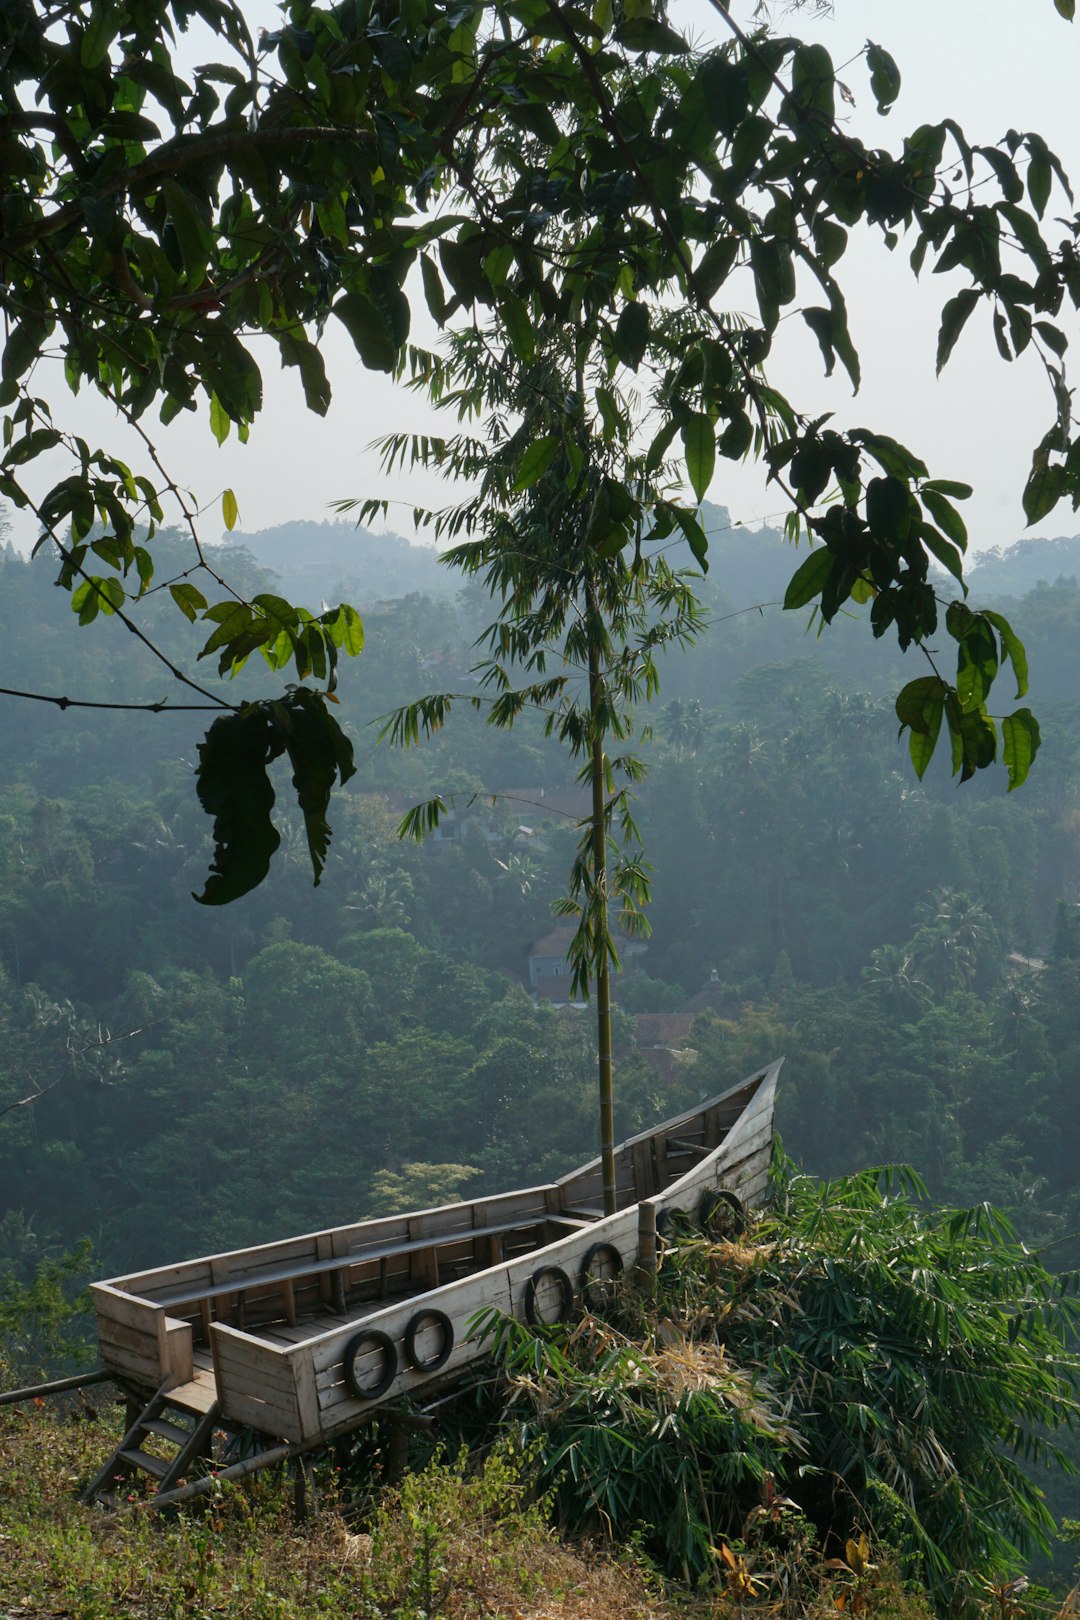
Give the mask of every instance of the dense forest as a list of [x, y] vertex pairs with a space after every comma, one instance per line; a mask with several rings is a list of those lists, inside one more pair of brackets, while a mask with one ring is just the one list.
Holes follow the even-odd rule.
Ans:
[[[490, 611], [479, 590], [453, 591], [433, 554], [337, 525], [293, 525], [232, 548], [226, 564], [246, 577], [287, 557], [314, 604], [343, 588], [365, 602], [367, 648], [340, 693], [360, 769], [338, 802], [324, 884], [314, 890], [301, 839], [285, 812], [283, 847], [263, 888], [221, 913], [195, 905], [210, 846], [190, 775], [204, 716], [77, 711], [7, 698], [0, 818], [0, 1013], [4, 1027], [0, 1104], [0, 1271], [26, 1277], [39, 1259], [91, 1238], [98, 1275], [548, 1175], [594, 1151], [592, 1029], [579, 1009], [530, 998], [530, 949], [551, 932], [574, 841], [575, 785], [538, 715], [501, 734], [466, 709], [429, 747], [403, 753], [378, 742], [379, 716], [428, 690], [473, 691], [473, 644]], [[1062, 1266], [1079, 1258], [1080, 1198], [1073, 1171], [1080, 1116], [1071, 1093], [1080, 1037], [1079, 585], [1066, 576], [1078, 542], [1034, 542], [980, 563], [975, 582], [1009, 584], [1009, 610], [1028, 645], [1044, 745], [1029, 784], [1006, 798], [1003, 779], [956, 788], [942, 767], [915, 781], [890, 710], [898, 657], [853, 620], [817, 635], [776, 605], [792, 559], [779, 534], [733, 527], [722, 508], [705, 508], [715, 561], [699, 588], [709, 625], [694, 648], [665, 660], [661, 698], [642, 719], [639, 822], [655, 881], [651, 939], [618, 980], [619, 1128], [627, 1131], [711, 1093], [786, 1051], [779, 1120], [786, 1150], [820, 1175], [893, 1159], [912, 1162], [942, 1200], [999, 1202]], [[162, 677], [115, 621], [78, 632], [48, 570], [7, 552], [0, 563], [0, 683], [116, 703], [158, 699]], [[395, 829], [408, 805], [437, 791], [453, 811], [435, 842], [400, 842]], [[163, 610], [158, 639], [182, 636]]]

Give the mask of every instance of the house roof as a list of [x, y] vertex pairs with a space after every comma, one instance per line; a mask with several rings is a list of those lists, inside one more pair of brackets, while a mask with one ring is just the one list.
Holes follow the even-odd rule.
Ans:
[[639, 1049], [681, 1047], [689, 1037], [694, 1021], [694, 1013], [685, 1011], [661, 1013], [634, 1014], [635, 1035]]
[[572, 926], [563, 926], [552, 931], [533, 944], [529, 952], [530, 958], [539, 957], [551, 957], [566, 958], [577, 929]]

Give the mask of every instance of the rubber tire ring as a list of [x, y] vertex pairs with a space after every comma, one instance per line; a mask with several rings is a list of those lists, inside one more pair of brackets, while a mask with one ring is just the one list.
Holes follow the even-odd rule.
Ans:
[[672, 1218], [670, 1209], [666, 1206], [657, 1211], [655, 1227], [657, 1237], [663, 1237], [670, 1228]]
[[697, 1218], [700, 1228], [706, 1235], [711, 1236], [710, 1223], [721, 1208], [725, 1207], [734, 1214], [734, 1235], [739, 1236], [745, 1231], [747, 1220], [745, 1207], [736, 1194], [725, 1189], [705, 1190], [698, 1204]]
[[[404, 1345], [406, 1357], [415, 1371], [423, 1373], [438, 1371], [447, 1363], [454, 1348], [455, 1340], [452, 1320], [443, 1312], [433, 1308], [419, 1310], [410, 1320], [404, 1333]], [[443, 1345], [427, 1360], [420, 1359], [416, 1353], [416, 1339], [421, 1328], [426, 1322], [440, 1326], [443, 1334]]]
[[[393, 1340], [380, 1330], [363, 1330], [352, 1337], [346, 1345], [343, 1358], [345, 1383], [351, 1394], [361, 1400], [377, 1399], [388, 1391], [398, 1374], [398, 1354]], [[357, 1350], [366, 1342], [383, 1351], [386, 1365], [383, 1375], [374, 1385], [361, 1386], [355, 1372], [355, 1358]]]
[[[526, 1322], [531, 1326], [544, 1325], [555, 1325], [568, 1321], [573, 1312], [574, 1298], [573, 1285], [570, 1278], [562, 1268], [555, 1266], [542, 1266], [533, 1273], [526, 1284], [524, 1296], [524, 1313]], [[536, 1295], [539, 1282], [546, 1277], [552, 1277], [558, 1280], [562, 1298], [562, 1306], [559, 1314], [552, 1323], [539, 1318], [536, 1309]]]
[[[623, 1273], [624, 1265], [621, 1253], [615, 1245], [609, 1242], [600, 1241], [593, 1244], [586, 1252], [582, 1260], [579, 1276], [579, 1287], [583, 1303], [589, 1305], [589, 1289], [596, 1287], [601, 1287], [616, 1281]], [[599, 1254], [606, 1256], [613, 1262], [613, 1277], [601, 1279], [590, 1277], [590, 1266]]]

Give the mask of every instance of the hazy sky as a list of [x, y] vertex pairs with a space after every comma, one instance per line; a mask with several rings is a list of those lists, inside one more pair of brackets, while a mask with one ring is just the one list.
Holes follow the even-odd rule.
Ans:
[[[976, 310], [942, 379], [933, 376], [939, 306], [966, 277], [911, 276], [903, 241], [891, 256], [875, 238], [853, 241], [837, 272], [848, 294], [853, 336], [862, 353], [864, 383], [856, 399], [845, 380], [824, 381], [816, 344], [798, 316], [785, 323], [771, 362], [776, 380], [798, 407], [816, 414], [832, 409], [839, 427], [861, 425], [892, 433], [922, 455], [936, 475], [964, 480], [977, 489], [966, 513], [974, 547], [1008, 544], [1024, 533], [1020, 498], [1032, 445], [1050, 423], [1051, 405], [1038, 362], [1032, 356], [1007, 366], [995, 352], [987, 311]], [[1080, 25], [1065, 24], [1049, 0], [837, 0], [834, 18], [815, 20], [808, 11], [789, 18], [791, 28], [824, 41], [857, 99], [849, 124], [865, 141], [894, 147], [921, 122], [956, 117], [974, 143], [993, 143], [1010, 127], [1040, 131], [1080, 186], [1080, 120], [1076, 114], [1080, 59]], [[418, 428], [426, 418], [419, 403], [384, 377], [364, 370], [335, 330], [327, 331], [326, 354], [335, 398], [325, 421], [306, 411], [295, 372], [280, 373], [273, 351], [265, 354], [266, 405], [245, 447], [231, 439], [219, 450], [210, 435], [207, 416], [184, 417], [158, 435], [163, 457], [176, 480], [191, 489], [205, 508], [205, 538], [218, 538], [221, 489], [236, 491], [242, 527], [250, 531], [293, 519], [327, 517], [327, 503], [341, 495], [388, 496], [401, 503], [389, 526], [410, 534], [413, 502], [440, 503], [450, 497], [438, 481], [385, 480], [367, 446], [375, 435], [395, 427]], [[750, 525], [780, 516], [781, 506], [756, 469], [722, 462], [709, 497]], [[72, 401], [58, 380], [51, 393], [59, 420], [138, 462], [137, 452], [108, 408], [87, 398]], [[860, 54], [868, 37], [890, 49], [903, 73], [902, 97], [886, 119], [877, 117]], [[671, 19], [698, 39], [720, 40], [726, 26], [707, 0], [671, 0]], [[1080, 516], [1061, 508], [1036, 532], [1062, 535], [1080, 531]], [[435, 338], [418, 293], [414, 300], [414, 336], [426, 343]], [[32, 523], [16, 514], [17, 540], [24, 545], [36, 537]], [[273, 9], [261, 3], [250, 8], [254, 21], [273, 23]], [[1056, 191], [1049, 213], [1068, 213], [1066, 198]], [[732, 8], [745, 21], [752, 8], [745, 1]], [[41, 370], [34, 381], [44, 392], [50, 389]]]

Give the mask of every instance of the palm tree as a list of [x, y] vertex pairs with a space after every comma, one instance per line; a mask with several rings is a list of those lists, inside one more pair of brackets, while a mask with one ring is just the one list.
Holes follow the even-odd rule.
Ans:
[[916, 915], [923, 923], [912, 939], [910, 948], [919, 973], [939, 999], [954, 989], [968, 989], [974, 980], [987, 950], [998, 942], [996, 930], [985, 910], [966, 896], [943, 887], [917, 908]]

